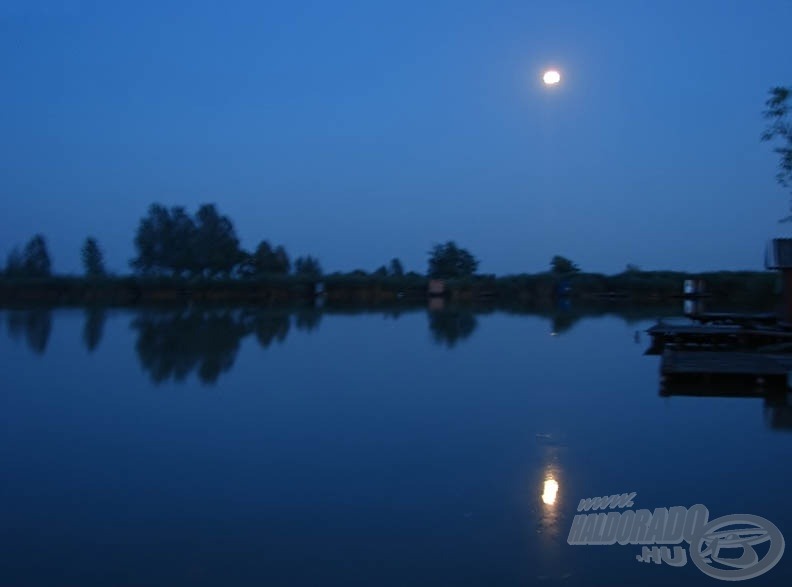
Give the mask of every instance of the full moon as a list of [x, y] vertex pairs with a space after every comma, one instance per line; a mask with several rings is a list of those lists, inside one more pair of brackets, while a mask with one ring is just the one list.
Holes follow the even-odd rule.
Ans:
[[555, 85], [559, 83], [561, 78], [560, 73], [555, 70], [547, 70], [543, 75], [543, 81], [545, 85]]

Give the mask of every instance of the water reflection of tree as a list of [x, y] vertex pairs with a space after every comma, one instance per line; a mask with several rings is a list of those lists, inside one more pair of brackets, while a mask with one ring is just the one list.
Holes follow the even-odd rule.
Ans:
[[404, 310], [398, 307], [390, 309], [383, 309], [383, 315], [385, 319], [398, 320], [401, 316]]
[[630, 325], [664, 316], [671, 316], [680, 315], [680, 308], [676, 305], [647, 305], [581, 304], [560, 303], [553, 306], [534, 308], [526, 313], [547, 316], [551, 321], [551, 331], [558, 335], [568, 332], [578, 323], [587, 319], [611, 316], [622, 319], [626, 324]]
[[477, 319], [472, 311], [465, 309], [449, 309], [447, 310], [433, 311], [429, 312], [429, 326], [435, 342], [440, 345], [446, 346], [449, 348], [453, 347], [460, 341], [471, 336], [477, 326]]
[[322, 316], [322, 310], [315, 307], [302, 307], [297, 310], [295, 323], [298, 330], [309, 332], [316, 330], [321, 322]]
[[575, 323], [581, 319], [581, 316], [573, 314], [569, 312], [560, 311], [552, 316], [552, 331], [556, 334], [561, 334], [568, 331], [573, 327]]
[[104, 326], [106, 319], [106, 313], [104, 309], [100, 308], [88, 308], [85, 312], [85, 320], [82, 337], [85, 348], [90, 352], [96, 350], [101, 341], [103, 334]]
[[132, 328], [138, 331], [136, 350], [144, 370], [148, 371], [153, 381], [159, 383], [172, 378], [176, 381], [183, 381], [190, 372], [197, 370], [199, 378], [206, 383], [215, 383], [220, 375], [232, 368], [241, 340], [248, 332], [241, 317], [229, 310], [214, 311], [189, 310], [175, 314], [143, 313], [133, 321]]
[[[150, 311], [141, 313], [132, 323], [132, 328], [138, 332], [136, 350], [143, 369], [148, 372], [152, 380], [157, 383], [169, 380], [182, 381], [192, 372], [196, 370], [200, 380], [206, 383], [213, 383], [233, 366], [242, 339], [252, 334], [261, 347], [266, 348], [277, 342], [284, 342], [292, 326], [290, 309], [244, 310], [194, 308], [175, 312]], [[320, 319], [318, 311], [314, 310], [316, 314], [305, 312], [298, 314], [298, 327], [312, 330], [318, 327]]]
[[31, 309], [29, 310], [13, 310], [8, 312], [7, 317], [7, 326], [8, 332], [12, 339], [18, 340], [24, 337], [30, 349], [37, 354], [45, 354], [52, 328], [52, 320], [51, 311], [47, 309]]
[[290, 311], [271, 311], [254, 314], [252, 322], [254, 331], [257, 340], [262, 347], [267, 348], [274, 342], [283, 342], [288, 334], [291, 324]]

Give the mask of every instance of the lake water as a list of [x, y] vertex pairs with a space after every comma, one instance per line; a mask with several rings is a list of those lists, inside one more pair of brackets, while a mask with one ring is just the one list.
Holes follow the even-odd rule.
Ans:
[[[361, 312], [201, 310], [165, 311], [42, 309], [2, 311], [0, 421], [0, 586], [344, 585], [718, 585], [691, 562], [681, 567], [636, 561], [640, 545], [575, 546], [566, 543], [580, 499], [636, 491], [633, 509], [705, 504], [712, 518], [739, 513], [766, 517], [792, 540], [790, 407], [763, 398], [661, 397], [657, 357], [644, 356], [652, 312], [534, 314], [407, 311]], [[771, 571], [748, 582], [753, 585], [789, 585], [792, 580], [792, 554], [787, 553]]]

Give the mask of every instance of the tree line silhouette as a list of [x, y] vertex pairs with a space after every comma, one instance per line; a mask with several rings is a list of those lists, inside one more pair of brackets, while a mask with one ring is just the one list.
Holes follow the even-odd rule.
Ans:
[[365, 303], [378, 299], [422, 299], [427, 295], [427, 279], [437, 278], [449, 281], [445, 294], [461, 300], [481, 297], [505, 301], [549, 301], [567, 296], [588, 297], [621, 295], [628, 299], [648, 301], [679, 296], [685, 279], [705, 280], [708, 295], [729, 300], [770, 300], [776, 297], [778, 276], [766, 271], [728, 271], [691, 274], [671, 271], [645, 271], [630, 263], [621, 273], [610, 275], [583, 272], [575, 262], [558, 254], [552, 257], [547, 272], [499, 276], [479, 274], [479, 259], [452, 240], [429, 249], [426, 273], [406, 272], [398, 257], [370, 272], [363, 270], [326, 274], [317, 257], [306, 255], [292, 259], [284, 246], [261, 240], [251, 253], [241, 246], [232, 221], [211, 204], [202, 205], [193, 216], [183, 208], [153, 204], [140, 222], [134, 238], [135, 256], [129, 261], [135, 277], [108, 276], [102, 251], [96, 239], [88, 236], [80, 250], [86, 278], [52, 277], [52, 261], [43, 235], [35, 235], [22, 249], [16, 248], [9, 254], [0, 282], [0, 302], [45, 299], [85, 303], [119, 300], [124, 303], [158, 299], [156, 293], [168, 290], [176, 300], [202, 299], [253, 300], [266, 303], [311, 298], [319, 291], [309, 283], [323, 281], [327, 292], [348, 303]]
[[[292, 260], [283, 245], [273, 245], [263, 239], [251, 252], [242, 248], [233, 223], [229, 217], [220, 213], [214, 204], [204, 204], [191, 216], [183, 206], [169, 207], [156, 203], [150, 206], [145, 216], [140, 220], [133, 242], [136, 255], [128, 263], [134, 274], [213, 279], [217, 278], [252, 279], [267, 277], [292, 275], [319, 278], [324, 272], [318, 257], [309, 255], [300, 256]], [[9, 253], [2, 275], [6, 277], [46, 278], [53, 275], [51, 258], [44, 235], [36, 234], [22, 250], [15, 248]], [[429, 264], [427, 273], [430, 277], [461, 278], [474, 276], [479, 263], [472, 254], [452, 241], [436, 245], [429, 253]], [[97, 239], [89, 236], [82, 245], [81, 256], [85, 276], [91, 278], [106, 277], [105, 259]], [[402, 262], [396, 257], [370, 274], [379, 277], [402, 277], [406, 275]], [[352, 273], [368, 275], [367, 271], [359, 270]]]

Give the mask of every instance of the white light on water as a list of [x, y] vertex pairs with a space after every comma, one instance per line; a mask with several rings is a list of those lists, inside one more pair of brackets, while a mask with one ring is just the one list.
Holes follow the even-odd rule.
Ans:
[[559, 487], [558, 483], [554, 478], [549, 478], [544, 481], [544, 488], [542, 496], [542, 502], [548, 505], [552, 505], [555, 503]]

